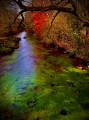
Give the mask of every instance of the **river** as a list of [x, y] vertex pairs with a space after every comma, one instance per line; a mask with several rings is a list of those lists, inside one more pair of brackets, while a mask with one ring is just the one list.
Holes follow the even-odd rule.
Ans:
[[0, 58], [0, 104], [1, 120], [60, 120], [81, 120], [88, 120], [89, 116], [89, 93], [88, 95], [89, 89], [89, 76], [86, 70], [80, 70], [76, 68], [71, 64], [71, 60], [69, 59], [67, 55], [63, 55], [56, 49], [55, 49], [44, 47], [44, 45], [36, 40], [35, 37], [28, 37], [26, 36], [26, 32], [22, 32], [17, 36], [21, 38], [20, 45], [19, 49], [15, 50], [12, 54], [4, 56]]

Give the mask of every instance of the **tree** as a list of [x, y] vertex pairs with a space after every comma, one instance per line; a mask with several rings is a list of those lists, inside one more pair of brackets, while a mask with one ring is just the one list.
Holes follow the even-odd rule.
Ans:
[[14, 9], [16, 8], [11, 7], [11, 2], [6, 0], [4, 0], [6, 1], [0, 0], [0, 36], [7, 36], [7, 35], [9, 31], [9, 27], [11, 23], [14, 19], [17, 14], [16, 10]]
[[47, 16], [46, 12], [42, 11], [37, 11], [39, 12], [32, 12], [32, 21], [34, 28], [35, 31], [37, 36], [38, 36], [42, 34], [41, 31], [42, 33], [41, 29], [45, 24], [45, 20], [47, 17]]
[[[14, 21], [15, 23], [15, 21], [18, 17], [20, 15], [22, 16], [22, 20], [21, 20], [20, 24], [23, 22], [24, 18], [23, 13], [27, 11], [33, 11], [31, 12], [36, 11], [50, 11], [57, 10], [57, 12], [54, 17], [51, 23], [51, 25], [50, 30], [52, 26], [52, 24], [55, 18], [58, 14], [58, 13], [62, 11], [63, 12], [71, 13], [75, 15], [77, 18], [77, 19], [81, 20], [84, 24], [85, 25], [89, 26], [89, 8], [88, 10], [89, 1], [85, 0], [34, 0], [30, 1], [22, 0], [13, 0], [13, 2], [14, 2], [19, 6], [21, 10], [17, 16], [16, 17]], [[26, 3], [28, 3], [29, 2], [28, 6]]]

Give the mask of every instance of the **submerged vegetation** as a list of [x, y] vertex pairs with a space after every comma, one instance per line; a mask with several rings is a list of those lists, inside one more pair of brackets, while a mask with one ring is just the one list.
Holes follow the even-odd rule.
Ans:
[[[0, 96], [0, 103], [2, 103], [0, 106], [1, 110], [2, 110], [1, 114], [1, 118], [4, 119], [6, 118], [10, 120], [25, 120], [23, 119], [30, 120], [44, 120], [42, 119], [51, 120], [59, 120], [57, 119], [64, 120], [72, 120], [70, 119], [76, 120], [74, 119], [81, 120], [88, 120], [89, 116], [89, 93], [88, 95], [89, 87], [89, 78], [87, 70], [81, 70], [77, 68], [73, 67], [71, 59], [68, 59], [68, 56], [61, 54], [62, 53], [59, 54], [58, 50], [52, 48], [48, 49], [48, 47], [43, 44], [41, 44], [32, 38], [30, 38], [30, 43], [34, 46], [33, 50], [33, 54], [31, 57], [35, 66], [35, 71], [33, 71], [31, 76], [26, 77], [22, 78], [18, 75], [8, 71], [8, 73], [4, 75], [0, 78], [1, 84], [1, 86], [0, 84], [2, 90]], [[8, 61], [10, 65], [12, 61]], [[7, 64], [8, 66], [8, 63], [4, 63]]]

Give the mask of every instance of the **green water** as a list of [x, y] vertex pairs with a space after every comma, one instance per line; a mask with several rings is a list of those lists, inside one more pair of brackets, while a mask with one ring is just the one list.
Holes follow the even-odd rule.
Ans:
[[44, 45], [39, 42], [34, 38], [33, 37], [27, 38], [23, 38], [27, 34], [24, 32], [19, 35], [21, 37], [20, 48], [13, 53], [13, 54], [0, 58], [0, 114], [1, 120], [89, 120], [89, 76], [86, 70], [80, 70], [72, 66], [71, 61], [68, 57], [68, 56], [60, 54], [57, 50], [52, 49], [44, 47]]

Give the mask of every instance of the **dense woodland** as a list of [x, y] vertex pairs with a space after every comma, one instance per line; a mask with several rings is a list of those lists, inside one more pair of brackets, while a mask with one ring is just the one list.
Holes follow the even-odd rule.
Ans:
[[89, 49], [88, 51], [89, 43], [89, 1], [82, 0], [78, 1], [74, 0], [34, 0], [31, 1], [27, 0], [7, 0], [3, 1], [4, 0], [0, 1], [0, 8], [1, 12], [0, 23], [0, 33], [1, 39], [0, 39], [2, 42], [2, 37], [9, 37], [9, 38], [16, 34], [25, 29], [31, 35], [36, 35], [38, 39], [42, 40], [44, 42], [49, 44], [51, 43], [55, 44], [55, 46], [63, 48], [71, 55], [75, 55], [75, 56], [85, 60], [88, 61], [89, 59]]

